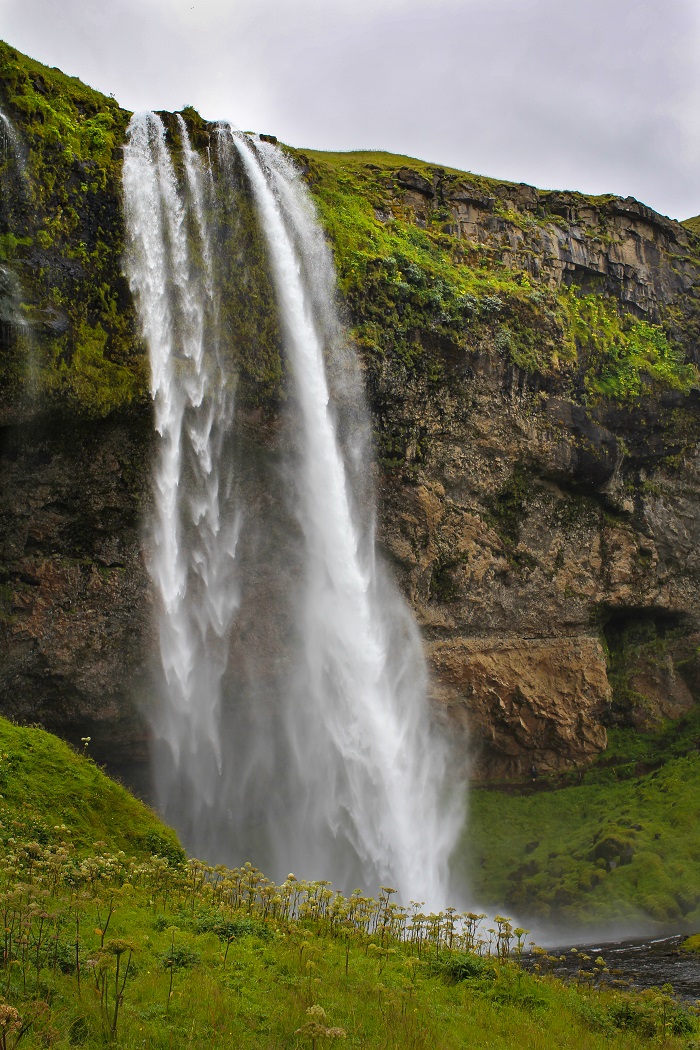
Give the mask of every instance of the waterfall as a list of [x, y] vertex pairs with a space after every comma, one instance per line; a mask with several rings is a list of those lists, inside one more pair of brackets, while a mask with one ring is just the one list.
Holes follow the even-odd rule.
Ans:
[[[303, 658], [284, 715], [297, 772], [300, 808], [308, 830], [303, 841], [304, 854], [320, 870], [334, 854], [342, 869], [348, 845], [360, 861], [359, 870], [365, 884], [392, 883], [405, 901], [414, 897], [442, 907], [447, 901], [447, 860], [458, 822], [443, 789], [447, 758], [443, 744], [430, 725], [426, 703], [427, 677], [419, 635], [406, 609], [376, 561], [372, 507], [362, 506], [361, 494], [354, 491], [338, 437], [326, 373], [325, 352], [334, 350], [339, 326], [333, 310], [334, 286], [331, 260], [302, 183], [280, 153], [270, 146], [256, 151], [241, 137], [234, 140], [249, 176], [268, 243], [299, 409], [302, 438], [298, 510], [306, 542], [306, 581], [300, 604], [303, 621]], [[358, 403], [355, 431], [350, 437], [351, 458], [368, 468], [368, 420]]]
[[[158, 801], [188, 844], [210, 860], [238, 863], [250, 859], [278, 880], [292, 868], [299, 877], [330, 879], [344, 890], [392, 885], [405, 903], [414, 898], [436, 909], [448, 903], [448, 860], [463, 819], [457, 794], [447, 786], [448, 750], [428, 711], [426, 669], [419, 631], [376, 552], [370, 428], [358, 362], [336, 315], [334, 267], [310, 198], [298, 174], [279, 150], [219, 127], [212, 170], [203, 168], [180, 119], [181, 173], [177, 178], [159, 117], [134, 116], [125, 153], [124, 183], [130, 246], [126, 264], [150, 354], [160, 451], [156, 473], [151, 572], [160, 603], [160, 656], [163, 701], [153, 716]], [[231, 409], [231, 358], [222, 353], [223, 271], [249, 266], [242, 249], [224, 256], [214, 234], [224, 196], [233, 189], [254, 199], [272, 280], [289, 384], [280, 414], [279, 451], [256, 452], [266, 464], [253, 466], [238, 440], [226, 441], [242, 425]]]
[[26, 157], [24, 147], [14, 125], [0, 107], [0, 163], [11, 161], [18, 170], [23, 174], [26, 167]]
[[235, 561], [240, 518], [236, 510], [231, 456], [223, 455], [234, 414], [233, 383], [222, 368], [211, 237], [206, 218], [212, 176], [192, 149], [183, 120], [179, 122], [184, 164], [184, 185], [180, 188], [165, 142], [165, 127], [158, 116], [138, 113], [130, 121], [123, 176], [128, 237], [126, 268], [149, 350], [159, 449], [155, 480], [150, 571], [160, 602], [158, 622], [163, 701], [152, 713], [156, 758], [154, 764], [156, 793], [163, 812], [179, 826], [186, 840], [201, 832], [216, 810], [222, 755], [220, 725], [221, 680], [226, 667], [228, 636], [239, 601]]
[[[9, 117], [0, 108], [0, 233], [25, 228], [29, 193], [25, 147]], [[14, 352], [25, 365], [27, 377], [27, 392], [31, 398], [36, 394], [36, 365], [32, 333], [21, 305], [25, 299], [21, 277], [15, 268], [0, 263], [0, 352]]]

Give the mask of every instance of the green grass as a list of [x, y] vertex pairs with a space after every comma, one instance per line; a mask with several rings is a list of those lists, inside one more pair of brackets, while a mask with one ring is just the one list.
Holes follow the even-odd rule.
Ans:
[[681, 224], [695, 234], [700, 235], [700, 215], [697, 216], [691, 217], [684, 220], [683, 219]]
[[5, 835], [34, 839], [44, 846], [63, 841], [67, 835], [73, 848], [80, 854], [93, 850], [95, 842], [102, 842], [112, 850], [123, 850], [133, 856], [155, 852], [164, 852], [174, 857], [184, 857], [176, 835], [147, 807], [136, 799], [122, 786], [112, 780], [90, 759], [77, 753], [67, 744], [41, 729], [17, 726], [0, 717], [0, 820]]
[[[592, 926], [643, 923], [663, 927], [700, 925], [700, 845], [691, 831], [700, 819], [700, 756], [697, 751], [668, 759], [659, 768], [640, 776], [633, 775], [635, 762], [654, 759], [653, 744], [626, 730], [613, 731], [609, 759], [618, 765], [596, 767], [578, 785], [528, 792], [476, 789], [471, 792], [471, 818], [464, 845], [465, 859], [470, 865], [473, 890], [483, 906], [496, 905], [514, 910], [519, 917]], [[670, 728], [658, 733], [671, 753], [697, 738], [697, 716], [686, 737], [675, 735]]]
[[357, 340], [372, 362], [387, 357], [406, 370], [444, 381], [441, 348], [447, 343], [466, 352], [488, 347], [527, 371], [556, 376], [573, 393], [582, 387], [584, 400], [631, 402], [663, 388], [687, 391], [698, 382], [698, 373], [662, 328], [627, 314], [616, 300], [563, 287], [557, 292], [535, 282], [526, 272], [505, 267], [497, 250], [455, 236], [449, 211], [438, 199], [426, 200], [421, 222], [403, 199], [401, 168], [407, 167], [430, 182], [436, 174], [469, 186], [477, 194], [490, 195], [497, 217], [517, 225], [562, 224], [561, 216], [504, 211], [499, 200], [508, 184], [385, 153], [328, 153], [290, 150], [304, 168], [323, 223], [333, 244], [340, 287], [350, 310]]
[[640, 1048], [659, 1044], [679, 1050], [698, 1029], [695, 1017], [659, 990], [637, 995], [600, 985], [605, 971], [591, 961], [580, 982], [565, 985], [548, 975], [546, 955], [535, 972], [525, 973], [509, 955], [527, 931], [513, 931], [505, 919], [495, 919], [499, 941], [470, 914], [463, 929], [454, 911], [431, 916], [393, 904], [389, 888], [377, 899], [336, 895], [327, 883], [300, 883], [292, 876], [276, 887], [249, 865], [232, 870], [184, 861], [173, 833], [86, 758], [39, 729], [23, 729], [0, 720], [0, 902], [3, 950], [0, 956], [0, 1038], [9, 1047], [85, 1047], [160, 1048], [183, 1047], [320, 1048], [332, 1045], [373, 1048], [538, 1048]]
[[565, 986], [543, 973], [524, 973], [512, 960], [466, 951], [434, 917], [405, 919], [385, 901], [336, 898], [325, 884], [271, 886], [253, 869], [205, 869], [201, 865], [171, 866], [158, 860], [134, 863], [123, 856], [104, 853], [76, 863], [67, 850], [14, 842], [0, 878], [0, 898], [5, 926], [5, 956], [0, 971], [0, 993], [9, 1007], [4, 1016], [25, 1026], [22, 1043], [27, 1047], [116, 1046], [125, 1048], [214, 1047], [303, 1048], [339, 1043], [356, 1047], [494, 1047], [632, 1048], [653, 1045], [662, 1035], [667, 1047], [682, 1047], [697, 1028], [694, 1018], [659, 991], [639, 996], [600, 987], [594, 966], [583, 983]]

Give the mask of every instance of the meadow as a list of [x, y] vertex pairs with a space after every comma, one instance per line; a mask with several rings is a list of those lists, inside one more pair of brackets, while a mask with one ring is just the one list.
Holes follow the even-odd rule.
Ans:
[[89, 759], [42, 731], [0, 722], [1, 836], [0, 900], [3, 920], [3, 953], [0, 971], [0, 1043], [1, 1047], [203, 1047], [318, 1048], [336, 1045], [359, 1047], [598, 1047], [693, 1046], [699, 1029], [694, 1012], [676, 1003], [666, 987], [635, 995], [615, 981], [602, 958], [581, 957], [580, 980], [566, 985], [548, 974], [555, 961], [542, 950], [529, 973], [518, 965], [518, 956], [529, 947], [528, 933], [500, 915], [489, 920], [477, 913], [425, 914], [419, 902], [400, 908], [389, 886], [375, 900], [356, 892], [345, 898], [325, 882], [305, 883], [291, 875], [277, 886], [249, 864], [230, 870], [186, 858], [172, 831]]

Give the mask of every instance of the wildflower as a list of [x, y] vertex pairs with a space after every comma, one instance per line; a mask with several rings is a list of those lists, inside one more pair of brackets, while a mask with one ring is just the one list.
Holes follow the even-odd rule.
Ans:
[[22, 1021], [19, 1012], [13, 1007], [7, 1004], [0, 1004], [0, 1045], [5, 1050], [7, 1035], [20, 1030], [22, 1026]]

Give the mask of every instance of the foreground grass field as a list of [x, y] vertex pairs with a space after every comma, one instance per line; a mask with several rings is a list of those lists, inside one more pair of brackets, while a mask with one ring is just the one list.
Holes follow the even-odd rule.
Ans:
[[171, 831], [90, 762], [44, 732], [0, 724], [2, 763], [0, 902], [3, 922], [3, 951], [0, 972], [0, 1043], [1, 1047], [204, 1047], [319, 1048], [337, 1044], [355, 1047], [631, 1048], [662, 1044], [671, 1048], [695, 1046], [697, 1019], [662, 989], [635, 996], [622, 989], [599, 987], [605, 960], [587, 960], [579, 983], [564, 985], [547, 974], [551, 961], [543, 954], [537, 971], [525, 973], [514, 958], [527, 942], [526, 930], [514, 930], [499, 916], [488, 929], [475, 915], [422, 915], [419, 905], [403, 910], [393, 903], [390, 887], [376, 901], [359, 895], [343, 899], [326, 883], [301, 884], [292, 876], [276, 887], [249, 865], [231, 871], [186, 860]]

